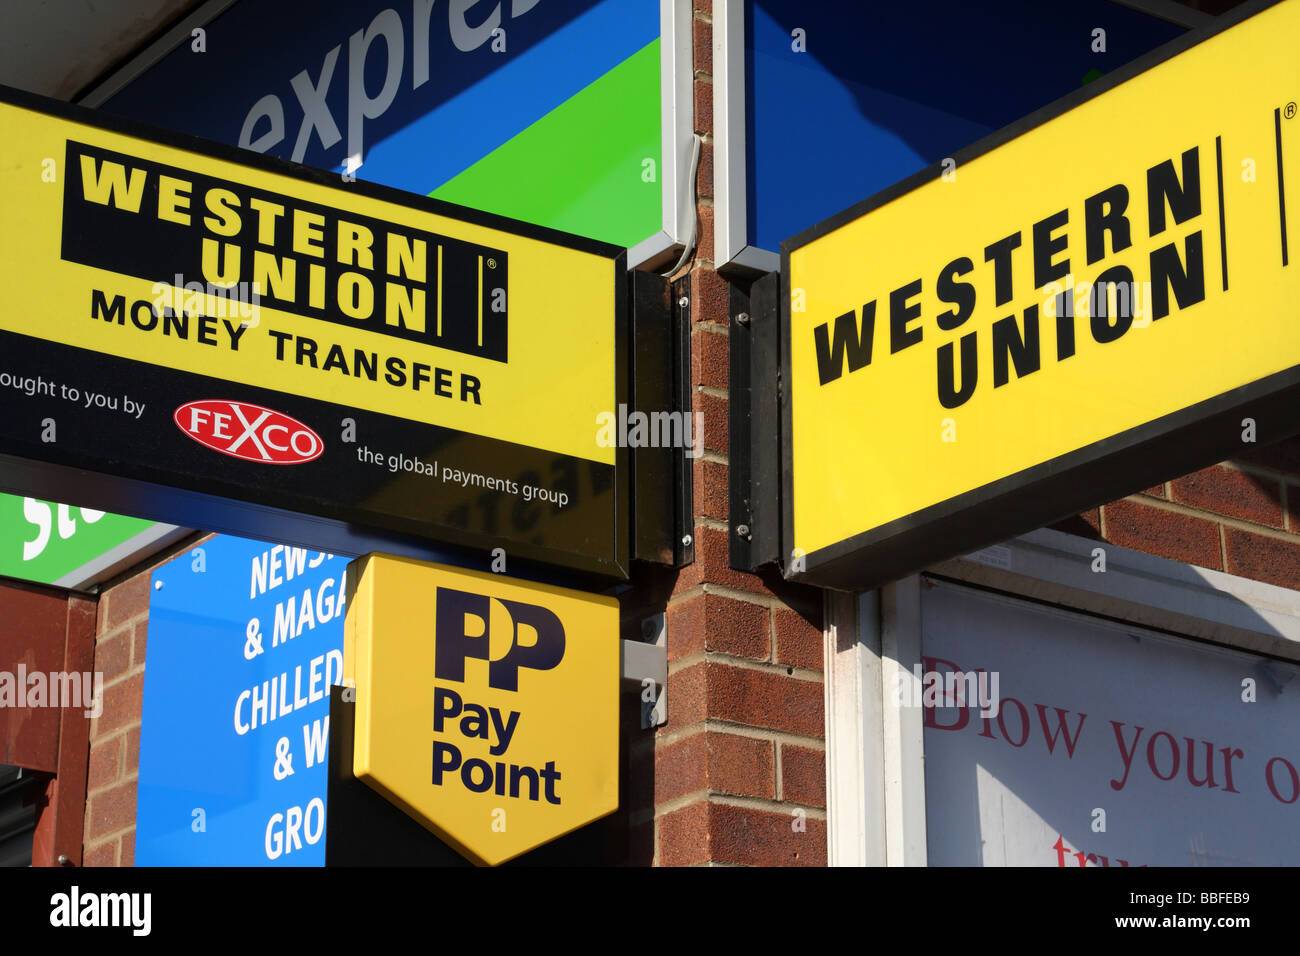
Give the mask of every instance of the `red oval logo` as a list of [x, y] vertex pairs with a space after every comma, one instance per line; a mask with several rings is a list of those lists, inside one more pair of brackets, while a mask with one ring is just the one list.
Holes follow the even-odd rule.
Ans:
[[197, 400], [176, 408], [173, 418], [178, 428], [191, 439], [215, 451], [248, 461], [266, 464], [286, 465], [310, 462], [323, 453], [323, 441], [315, 431], [286, 414], [251, 403], [225, 400]]

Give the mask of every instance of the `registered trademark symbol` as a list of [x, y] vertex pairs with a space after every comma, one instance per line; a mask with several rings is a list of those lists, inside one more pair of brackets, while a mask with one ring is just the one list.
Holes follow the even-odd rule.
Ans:
[[1284, 115], [1287, 120], [1291, 119], [1295, 117], [1297, 110], [1297, 105], [1295, 101], [1292, 101], [1287, 103], [1284, 109]]
[[[489, 258], [485, 261], [488, 268], [493, 269], [496, 267], [496, 263], [493, 258]], [[1288, 116], [1294, 113], [1294, 104], [1291, 104], [1288, 108], [1290, 112]]]

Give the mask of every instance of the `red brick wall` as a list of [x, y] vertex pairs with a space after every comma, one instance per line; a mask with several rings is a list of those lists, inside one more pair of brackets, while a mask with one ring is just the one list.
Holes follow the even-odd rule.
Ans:
[[1059, 529], [1141, 551], [1285, 587], [1300, 588], [1300, 438], [1246, 452], [1242, 456], [1175, 479], [1055, 525]]
[[624, 603], [626, 637], [637, 636], [642, 617], [666, 611], [669, 665], [667, 725], [631, 738], [630, 783], [624, 798], [633, 828], [631, 863], [825, 865], [826, 854], [824, 726], [821, 591], [786, 584], [775, 571], [756, 576], [731, 570], [728, 563], [728, 287], [713, 269], [712, 33], [709, 0], [694, 0], [695, 124], [703, 139], [698, 176], [699, 242], [689, 269], [692, 296], [691, 379], [695, 411], [704, 413], [704, 454], [694, 462], [695, 562], [676, 575], [644, 569]]
[[91, 723], [83, 859], [84, 866], [129, 866], [134, 864], [135, 821], [141, 723], [141, 713], [151, 571], [183, 549], [195, 546], [193, 540], [153, 558], [145, 568], [134, 570], [105, 588], [99, 597], [94, 662], [94, 670], [103, 672], [103, 710]]

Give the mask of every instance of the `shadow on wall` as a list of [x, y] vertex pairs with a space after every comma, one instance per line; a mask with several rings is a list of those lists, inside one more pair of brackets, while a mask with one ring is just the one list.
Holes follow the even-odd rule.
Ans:
[[1238, 457], [1166, 482], [1049, 525], [1053, 529], [1089, 539], [1099, 540], [1292, 589], [1300, 578], [1300, 564], [1295, 555], [1297, 541], [1288, 541], [1283, 532], [1296, 533], [1300, 522], [1300, 435], [1274, 444], [1262, 446]]

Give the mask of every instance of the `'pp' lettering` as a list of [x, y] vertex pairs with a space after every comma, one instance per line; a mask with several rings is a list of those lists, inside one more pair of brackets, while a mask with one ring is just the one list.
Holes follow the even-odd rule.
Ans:
[[[436, 631], [435, 673], [437, 679], [464, 682], [465, 659], [471, 658], [488, 661], [488, 684], [495, 690], [518, 691], [518, 669], [525, 668], [541, 671], [553, 668], [564, 658], [565, 634], [561, 621], [551, 610], [537, 605], [500, 599], [455, 589], [438, 587], [436, 597], [435, 627]], [[490, 659], [490, 610], [494, 599], [507, 611], [512, 623], [511, 643], [505, 655], [497, 660]], [[520, 642], [521, 626], [535, 633], [535, 640], [526, 644]]]

